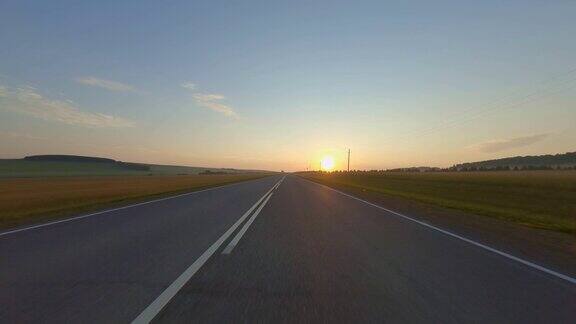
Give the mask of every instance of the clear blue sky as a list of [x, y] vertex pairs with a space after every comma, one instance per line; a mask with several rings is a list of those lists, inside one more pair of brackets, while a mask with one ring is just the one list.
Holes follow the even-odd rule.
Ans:
[[135, 161], [195, 165], [296, 170], [318, 162], [322, 155], [333, 155], [341, 168], [344, 149], [351, 147], [356, 168], [381, 168], [415, 165], [447, 166], [453, 163], [520, 154], [553, 153], [576, 150], [576, 2], [572, 1], [210, 1], [3, 1], [0, 5], [0, 157], [18, 157], [31, 154], [54, 153], [96, 155]]

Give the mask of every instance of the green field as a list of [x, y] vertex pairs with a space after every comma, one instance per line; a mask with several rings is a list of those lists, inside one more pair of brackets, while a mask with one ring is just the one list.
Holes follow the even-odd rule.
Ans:
[[123, 167], [119, 164], [109, 163], [87, 162], [59, 161], [35, 161], [20, 159], [0, 159], [0, 178], [15, 177], [39, 177], [62, 176], [105, 176], [112, 175], [116, 176], [121, 175], [194, 175], [207, 170], [214, 171], [224, 171], [228, 173], [245, 173], [250, 171], [242, 170], [224, 169], [163, 165], [157, 165], [149, 164], [150, 170], [148, 171], [133, 170]]
[[383, 172], [373, 173], [327, 173], [307, 172], [299, 175], [330, 185], [362, 189], [383, 194], [402, 197], [422, 202], [515, 222], [527, 226], [576, 234], [576, 171], [511, 171], [509, 172], [442, 172], [420, 173]]

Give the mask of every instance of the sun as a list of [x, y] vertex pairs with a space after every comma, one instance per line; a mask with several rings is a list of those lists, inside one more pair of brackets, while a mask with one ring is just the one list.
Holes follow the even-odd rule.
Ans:
[[324, 171], [331, 171], [333, 170], [335, 165], [334, 158], [331, 156], [324, 156], [321, 160], [321, 170]]

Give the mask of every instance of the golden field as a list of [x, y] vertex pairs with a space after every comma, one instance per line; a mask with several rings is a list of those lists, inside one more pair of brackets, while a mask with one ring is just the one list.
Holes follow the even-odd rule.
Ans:
[[6, 227], [78, 213], [163, 196], [236, 182], [255, 179], [266, 175], [251, 173], [249, 174], [212, 175], [162, 176], [117, 176], [95, 177], [57, 177], [35, 178], [14, 178], [0, 179], [0, 227]]

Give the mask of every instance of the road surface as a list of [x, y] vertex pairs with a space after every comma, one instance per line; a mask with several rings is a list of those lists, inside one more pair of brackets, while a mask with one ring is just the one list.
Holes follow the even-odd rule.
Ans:
[[576, 323], [576, 280], [531, 264], [457, 236], [451, 235], [309, 181], [290, 175], [270, 177], [221, 187], [39, 227], [0, 233], [0, 322], [95, 323], [157, 322], [161, 323], [302, 322], [481, 323]]

